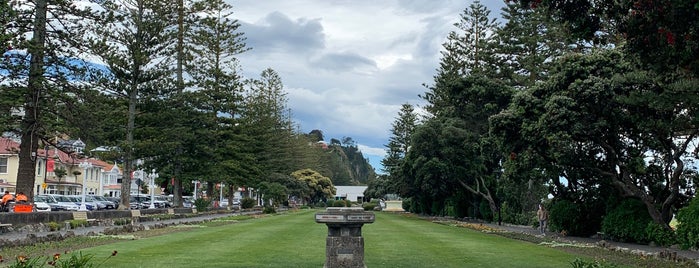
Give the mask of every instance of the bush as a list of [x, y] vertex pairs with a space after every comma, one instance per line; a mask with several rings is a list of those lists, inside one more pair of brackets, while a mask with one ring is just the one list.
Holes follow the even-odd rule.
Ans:
[[362, 206], [365, 211], [373, 211], [376, 206], [378, 206], [378, 202], [365, 202]]
[[345, 203], [344, 200], [329, 200], [328, 203], [328, 207], [345, 207]]
[[271, 206], [265, 206], [263, 210], [263, 213], [266, 214], [272, 214], [276, 213], [276, 211], [275, 207]]
[[241, 200], [240, 205], [242, 209], [248, 209], [253, 208], [256, 204], [256, 200], [248, 197], [246, 197]]
[[125, 218], [118, 218], [113, 220], [113, 224], [119, 226], [123, 225], [127, 225], [131, 223], [131, 219]]
[[583, 236], [587, 235], [585, 224], [587, 224], [583, 217], [583, 211], [579, 205], [567, 200], [559, 200], [553, 203], [549, 211], [549, 219], [548, 221], [549, 229], [555, 232], [565, 233], [569, 235], [577, 236], [581, 235]]
[[676, 233], [678, 241], [683, 249], [699, 249], [699, 198], [695, 197], [690, 201], [689, 205], [679, 210], [677, 217], [678, 222], [679, 222]]
[[56, 231], [61, 229], [61, 225], [59, 223], [52, 221], [53, 222], [49, 222], [46, 224], [50, 231]]
[[206, 199], [200, 198], [199, 198], [194, 201], [194, 205], [198, 212], [199, 211], [207, 211], [211, 205], [211, 201]]
[[71, 228], [72, 229], [76, 229], [74, 228], [86, 226], [88, 225], [88, 222], [85, 220], [71, 220], [70, 219], [69, 224]]
[[646, 234], [646, 228], [652, 220], [648, 213], [646, 206], [640, 200], [634, 199], [627, 199], [607, 213], [602, 223], [602, 232], [604, 232], [605, 236], [617, 241], [626, 242], [647, 243], [649, 240]]
[[646, 237], [649, 241], [651, 241], [660, 246], [668, 246], [676, 244], [677, 242], [676, 236], [673, 230], [664, 227], [654, 222], [650, 222], [645, 229]]
[[605, 261], [601, 261], [601, 262], [596, 260], [592, 261], [585, 261], [579, 258], [577, 258], [572, 262], [571, 263], [571, 267], [576, 268], [608, 268], [619, 267], [613, 263], [609, 263]]
[[415, 212], [413, 211], [412, 210], [412, 198], [404, 198], [402, 204], [402, 208], [406, 211], [411, 212]]
[[496, 215], [493, 215], [493, 213], [491, 209], [488, 201], [484, 199], [483, 198], [479, 204], [479, 212], [482, 219], [486, 221], [491, 222], [495, 219], [496, 219]]

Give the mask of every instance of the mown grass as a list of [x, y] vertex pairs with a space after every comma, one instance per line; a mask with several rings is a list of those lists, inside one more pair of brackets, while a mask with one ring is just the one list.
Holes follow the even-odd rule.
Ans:
[[[168, 235], [115, 243], [86, 249], [84, 253], [106, 256], [116, 249], [118, 255], [109, 261], [109, 267], [322, 267], [325, 259], [325, 239], [327, 232], [327, 226], [313, 222], [313, 215], [316, 211], [294, 213], [243, 221], [233, 224], [193, 229]], [[377, 213], [376, 223], [364, 225], [363, 232], [365, 243], [365, 263], [369, 267], [569, 267], [576, 255], [547, 247], [486, 234], [468, 229], [432, 223], [421, 219], [393, 214]]]
[[[314, 223], [313, 216], [316, 210], [304, 210], [297, 212], [280, 214], [272, 216], [241, 216], [229, 217], [202, 224], [171, 227], [135, 233], [133, 239], [112, 239], [76, 238], [47, 245], [36, 245], [33, 253], [31, 247], [21, 249], [33, 256], [48, 256], [66, 251], [78, 251], [93, 255], [95, 260], [109, 259], [103, 267], [322, 267], [325, 259], [325, 241], [327, 230], [326, 225]], [[588, 261], [595, 259], [607, 259], [621, 265], [613, 267], [668, 267], [673, 264], [666, 262], [644, 262], [629, 256], [623, 256], [601, 249], [552, 248], [524, 239], [514, 239], [458, 226], [454, 224], [438, 224], [409, 214], [392, 214], [378, 212], [375, 223], [365, 225], [362, 231], [365, 241], [365, 262], [368, 267], [572, 267], [571, 263], [578, 257]], [[115, 251], [119, 253], [115, 256], [109, 257]], [[10, 252], [3, 248], [3, 255]]]

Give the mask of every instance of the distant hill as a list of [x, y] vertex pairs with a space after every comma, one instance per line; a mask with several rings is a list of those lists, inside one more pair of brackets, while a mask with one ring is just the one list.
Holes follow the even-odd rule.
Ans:
[[341, 185], [345, 186], [358, 185], [366, 185], [368, 181], [375, 178], [376, 174], [374, 169], [355, 145], [343, 145], [334, 143], [329, 145], [328, 146], [328, 151], [327, 166], [332, 175], [330, 176], [334, 185]]

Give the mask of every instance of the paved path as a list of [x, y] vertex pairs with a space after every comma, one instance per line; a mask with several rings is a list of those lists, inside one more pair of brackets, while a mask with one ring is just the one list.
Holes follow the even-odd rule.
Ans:
[[[604, 244], [605, 247], [618, 249], [635, 253], [650, 254], [656, 255], [659, 254], [676, 254], [681, 257], [692, 260], [699, 265], [699, 251], [693, 250], [683, 250], [672, 248], [619, 242], [604, 240], [600, 238], [589, 238], [566, 236], [562, 236], [556, 233], [551, 232], [547, 232], [545, 236], [562, 243], [584, 244], [600, 246]], [[540, 235], [538, 229], [528, 226], [509, 225], [504, 223], [501, 225], [497, 225], [497, 223], [481, 223], [491, 228], [526, 234], [535, 236]]]

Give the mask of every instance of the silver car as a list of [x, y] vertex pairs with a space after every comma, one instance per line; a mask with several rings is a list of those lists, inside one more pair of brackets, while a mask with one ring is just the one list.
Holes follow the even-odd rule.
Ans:
[[67, 197], [63, 195], [61, 195], [49, 194], [48, 197], [53, 198], [53, 201], [55, 201], [55, 207], [52, 207], [52, 210], [59, 210], [76, 211], [79, 209], [79, 205], [75, 204], [72, 200]]

